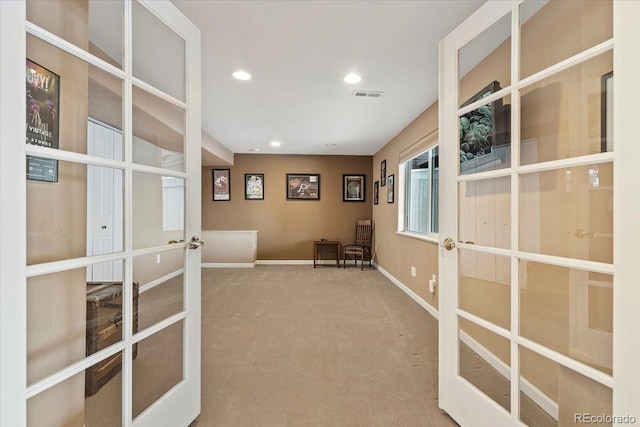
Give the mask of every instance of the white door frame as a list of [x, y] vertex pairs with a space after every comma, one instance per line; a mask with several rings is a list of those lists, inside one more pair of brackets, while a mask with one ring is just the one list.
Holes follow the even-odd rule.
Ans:
[[[640, 296], [637, 275], [637, 255], [640, 251], [640, 222], [635, 218], [640, 210], [640, 176], [637, 169], [637, 118], [640, 114], [640, 104], [637, 99], [639, 85], [637, 77], [640, 73], [640, 50], [637, 42], [640, 38], [640, 2], [614, 1], [614, 38], [555, 66], [548, 73], [569, 67], [577, 57], [586, 58], [608, 50], [615, 44], [614, 54], [614, 132], [616, 140], [615, 152], [595, 154], [586, 159], [567, 159], [556, 161], [549, 168], [595, 163], [599, 161], [614, 161], [614, 186], [621, 191], [614, 191], [614, 263], [607, 264], [576, 260], [564, 261], [552, 256], [527, 254], [518, 251], [518, 211], [513, 205], [518, 194], [518, 171], [485, 173], [483, 177], [511, 176], [512, 207], [511, 250], [475, 248], [465, 244], [457, 244], [459, 248], [511, 256], [511, 327], [508, 331], [458, 310], [458, 249], [447, 251], [441, 248], [439, 259], [441, 276], [439, 338], [439, 380], [440, 406], [462, 425], [486, 426], [505, 425], [519, 425], [519, 404], [520, 385], [518, 347], [522, 345], [613, 389], [613, 416], [631, 415], [640, 423], [640, 394], [637, 389], [640, 379], [637, 363], [640, 358], [640, 335], [637, 331], [640, 324], [637, 307]], [[613, 361], [613, 377], [584, 365], [519, 336], [519, 314], [518, 258], [614, 274]], [[545, 77], [545, 71], [530, 77], [522, 85], [518, 79], [519, 19], [518, 0], [508, 1], [490, 0], [442, 41], [440, 47], [440, 112], [439, 120], [441, 160], [440, 201], [441, 241], [448, 237], [458, 243], [458, 220], [451, 213], [458, 213], [458, 122], [458, 49], [510, 11], [513, 15], [511, 40], [512, 46], [511, 85], [494, 98], [511, 94], [512, 111], [519, 111], [518, 88], [529, 82]], [[458, 315], [475, 321], [511, 342], [511, 414], [507, 412], [493, 400], [478, 392], [458, 375]], [[511, 156], [516, 166], [519, 158], [519, 117], [517, 113], [512, 118]], [[537, 165], [525, 168], [529, 172], [537, 171]]]
[[[20, 427], [27, 424], [27, 399], [83, 371], [108, 353], [123, 352], [123, 379], [132, 378], [132, 346], [165, 327], [180, 321], [184, 323], [184, 379], [146, 410], [132, 423], [131, 381], [123, 381], [123, 426], [187, 425], [200, 413], [200, 258], [201, 250], [186, 250], [184, 277], [185, 283], [183, 311], [133, 336], [131, 319], [133, 310], [131, 299], [127, 298], [123, 308], [125, 323], [123, 341], [67, 367], [28, 387], [26, 383], [27, 337], [27, 277], [87, 266], [96, 262], [123, 260], [125, 264], [125, 289], [131, 292], [133, 256], [178, 248], [179, 244], [132, 250], [132, 181], [133, 171], [183, 178], [186, 182], [185, 236], [187, 240], [201, 233], [201, 91], [200, 31], [168, 1], [140, 1], [148, 10], [185, 40], [187, 92], [183, 103], [132, 76], [130, 24], [132, 17], [130, 0], [124, 0], [125, 70], [118, 69], [26, 20], [25, 1], [0, 1], [0, 62], [1, 66], [0, 129], [1, 134], [0, 155], [0, 345], [0, 425]], [[125, 161], [102, 159], [78, 153], [26, 145], [24, 141], [25, 107], [25, 84], [26, 32], [41, 38], [105, 71], [123, 79], [124, 137]], [[125, 170], [125, 249], [120, 253], [26, 266], [26, 183], [25, 178], [26, 154], [79, 163], [118, 168]], [[132, 84], [186, 110], [185, 142], [185, 173], [132, 164]]]

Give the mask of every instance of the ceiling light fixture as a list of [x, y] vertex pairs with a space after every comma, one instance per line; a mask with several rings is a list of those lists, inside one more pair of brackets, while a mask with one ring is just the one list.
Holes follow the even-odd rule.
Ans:
[[252, 75], [247, 72], [242, 70], [239, 70], [232, 73], [233, 77], [239, 80], [244, 80], [242, 81], [250, 80]]
[[247, 151], [252, 152], [260, 152], [260, 148], [251, 148]]
[[355, 73], [351, 73], [344, 78], [344, 81], [350, 84], [355, 84], [360, 82], [361, 81], [361, 77], [357, 74]]
[[270, 146], [274, 147], [278, 147], [281, 146], [281, 143], [277, 141], [272, 141], [271, 143], [270, 141]]

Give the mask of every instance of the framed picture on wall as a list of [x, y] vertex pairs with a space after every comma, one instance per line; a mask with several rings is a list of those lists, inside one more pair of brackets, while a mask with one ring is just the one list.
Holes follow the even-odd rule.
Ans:
[[[59, 119], [60, 77], [56, 74], [26, 58], [26, 143], [55, 149], [59, 149]], [[32, 156], [27, 156], [27, 179], [50, 182], [58, 182], [58, 160]]]
[[264, 200], [264, 174], [245, 174], [245, 200]]
[[373, 201], [374, 205], [378, 205], [379, 203], [379, 181], [375, 181], [374, 184], [373, 189], [374, 199]]
[[365, 189], [366, 175], [357, 175], [343, 174], [343, 202], [365, 202]]
[[212, 172], [213, 201], [230, 201], [230, 169], [213, 169]]
[[320, 200], [320, 174], [286, 174], [287, 190], [287, 200]]
[[387, 203], [394, 203], [394, 175], [392, 174], [388, 176], [387, 181]]
[[380, 176], [380, 180], [381, 186], [385, 186], [386, 184], [386, 159], [381, 162]]

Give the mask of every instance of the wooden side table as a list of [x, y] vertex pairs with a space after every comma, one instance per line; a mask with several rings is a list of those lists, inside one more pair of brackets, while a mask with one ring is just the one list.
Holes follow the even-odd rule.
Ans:
[[336, 263], [337, 268], [340, 268], [340, 257], [341, 253], [342, 245], [340, 241], [330, 240], [315, 240], [314, 243], [314, 269], [318, 265], [323, 265], [319, 263], [320, 259], [319, 256], [320, 252], [328, 252], [328, 250], [332, 249], [335, 251]]

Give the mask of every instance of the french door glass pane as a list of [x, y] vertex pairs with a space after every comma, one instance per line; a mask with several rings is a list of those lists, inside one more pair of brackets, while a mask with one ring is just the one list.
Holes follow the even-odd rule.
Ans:
[[185, 101], [186, 68], [185, 63], [185, 42], [180, 36], [144, 7], [137, 1], [132, 1], [132, 12], [133, 72], [134, 76], [180, 100]]
[[185, 250], [181, 249], [139, 256], [133, 259], [133, 280], [141, 284], [141, 292], [139, 298], [139, 331], [184, 310], [184, 274], [183, 276]]
[[[520, 392], [532, 400], [526, 401], [521, 398], [521, 421], [531, 426], [556, 426], [589, 424], [606, 425], [611, 425], [611, 422], [606, 422], [606, 417], [612, 415], [612, 393], [611, 389], [530, 350], [519, 346], [521, 371]], [[588, 417], [603, 417], [601, 421], [597, 422]]]
[[510, 238], [510, 218], [511, 184], [510, 177], [502, 177], [473, 181], [459, 183], [459, 240], [462, 242], [485, 246], [508, 249], [511, 245]]
[[520, 261], [520, 335], [605, 372], [611, 375], [612, 361], [613, 285], [613, 276], [533, 262]]
[[508, 411], [510, 411], [510, 344], [508, 340], [459, 316], [459, 375], [464, 378]]
[[27, 261], [28, 265], [82, 257], [88, 254], [97, 255], [122, 251], [123, 209], [123, 193], [122, 170], [39, 158], [35, 158], [30, 165], [34, 168], [46, 161], [57, 177], [57, 182], [42, 181], [34, 179], [27, 179]]
[[133, 417], [135, 418], [173, 387], [184, 379], [183, 361], [184, 357], [183, 350], [184, 321], [179, 321], [147, 338], [138, 343], [138, 352], [133, 362]]
[[[33, 427], [85, 426], [90, 427], [115, 426], [122, 425], [122, 397], [121, 374], [102, 368], [97, 364], [31, 398], [27, 402], [27, 426]], [[90, 396], [86, 393], [93, 387], [99, 388]], [[117, 360], [121, 360], [123, 354], [117, 353], [113, 356]]]
[[93, 2], [73, 0], [56, 1], [44, 0], [27, 0], [27, 20], [117, 67], [122, 69], [123, 47], [123, 4], [121, 0], [98, 1]]
[[510, 312], [511, 275], [510, 261], [508, 257], [461, 249], [459, 253], [459, 277], [458, 281], [459, 291], [459, 299], [458, 304], [459, 308], [506, 329], [510, 329]]
[[[86, 154], [89, 152], [87, 123], [90, 117], [122, 132], [123, 114], [122, 101], [123, 81], [78, 58], [27, 33], [26, 89], [28, 102], [27, 114], [26, 143]], [[122, 153], [122, 137], [113, 142], [115, 150]], [[110, 157], [97, 152], [92, 154], [101, 157]]]
[[185, 171], [184, 155], [185, 133], [185, 111], [137, 87], [133, 87], [133, 159], [134, 163], [150, 166], [159, 167], [176, 171]]
[[613, 166], [611, 162], [520, 175], [520, 198], [519, 217], [520, 250], [530, 252], [607, 263], [613, 262]]
[[[609, 91], [603, 90], [613, 66], [613, 52], [609, 51], [551, 76], [523, 89], [520, 93], [521, 111], [521, 149], [520, 164], [525, 165], [598, 153], [607, 151], [606, 126], [601, 126], [607, 119], [607, 101], [611, 102], [613, 94]], [[612, 140], [607, 143], [612, 147]]]
[[[27, 384], [32, 384], [82, 359], [122, 340], [123, 315], [122, 304], [123, 291], [121, 282], [88, 282], [85, 268], [66, 271], [31, 277], [27, 282]], [[116, 266], [122, 267], [122, 261], [114, 261], [109, 263], [111, 267]], [[91, 267], [103, 267], [97, 263]]]
[[495, 80], [499, 83], [500, 89], [509, 86], [511, 82], [511, 13], [508, 13], [486, 30], [465, 45], [458, 51], [459, 105], [465, 105], [467, 101], [478, 99], [488, 85]]
[[184, 211], [185, 201], [184, 194], [185, 186], [184, 179], [181, 179], [137, 172], [133, 172], [133, 249], [139, 249], [149, 247], [165, 245], [169, 242], [184, 240]]
[[521, 47], [521, 78], [527, 77], [546, 68], [609, 39], [613, 37], [613, 2], [609, 0], [583, 0], [567, 1], [554, 0], [550, 1], [527, 1], [520, 4]]

